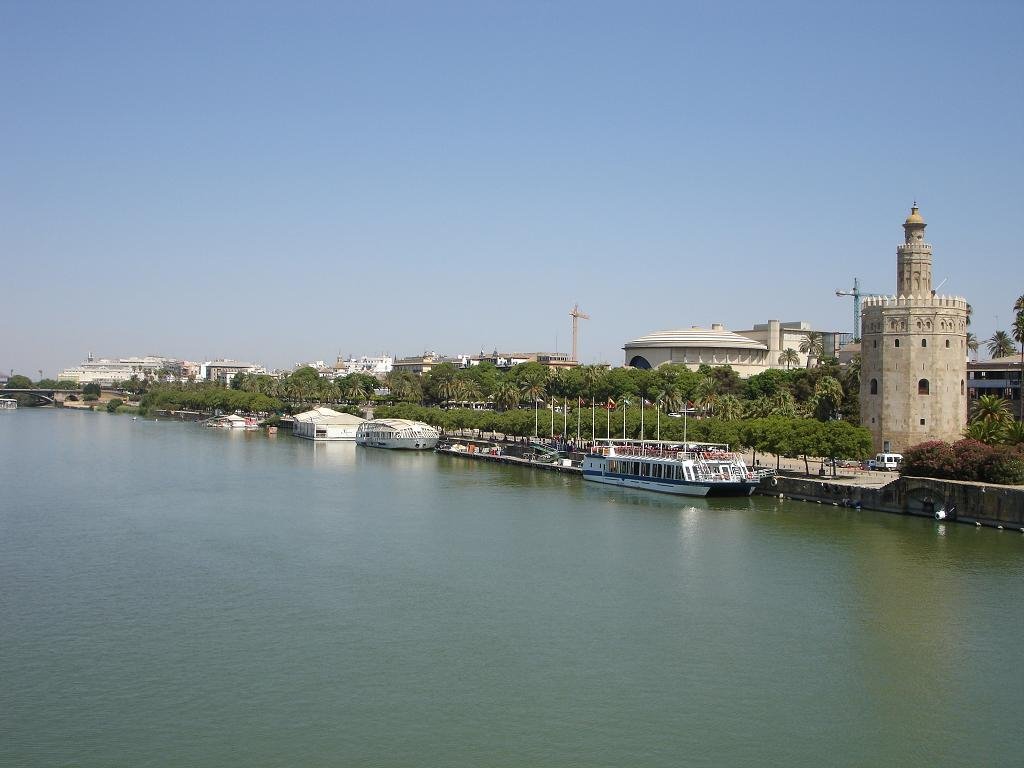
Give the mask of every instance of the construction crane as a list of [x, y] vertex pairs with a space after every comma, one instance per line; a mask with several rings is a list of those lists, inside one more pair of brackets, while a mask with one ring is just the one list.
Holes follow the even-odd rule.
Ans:
[[861, 340], [861, 329], [860, 325], [861, 317], [861, 299], [865, 296], [873, 296], [878, 294], [862, 293], [859, 286], [859, 280], [855, 276], [852, 290], [847, 291], [839, 290], [835, 291], [836, 296], [852, 296], [854, 301], [853, 312], [853, 336], [855, 341]]
[[578, 321], [582, 319], [586, 320], [591, 319], [589, 315], [584, 313], [579, 310], [578, 304], [575, 304], [570, 313], [572, 320], [572, 360], [577, 362], [578, 338]]

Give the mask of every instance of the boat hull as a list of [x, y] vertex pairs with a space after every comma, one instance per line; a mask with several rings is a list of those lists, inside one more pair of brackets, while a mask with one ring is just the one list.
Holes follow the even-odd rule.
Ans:
[[722, 497], [751, 496], [759, 483], [749, 481], [698, 482], [670, 480], [655, 480], [627, 475], [605, 473], [593, 470], [583, 470], [584, 480], [620, 487], [652, 491], [674, 495], [702, 497]]
[[366, 438], [356, 438], [357, 444], [363, 446], [389, 449], [412, 450], [430, 450], [434, 448], [438, 442], [437, 438], [419, 437], [379, 439], [370, 437]]

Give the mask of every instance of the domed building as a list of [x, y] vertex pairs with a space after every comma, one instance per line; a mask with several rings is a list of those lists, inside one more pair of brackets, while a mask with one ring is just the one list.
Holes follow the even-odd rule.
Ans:
[[624, 347], [626, 365], [637, 368], [650, 369], [669, 363], [685, 365], [695, 370], [701, 365], [729, 365], [743, 377], [757, 374], [773, 366], [768, 346], [753, 339], [727, 330], [720, 324], [713, 324], [710, 329], [695, 326], [688, 329], [658, 331], [627, 342]]

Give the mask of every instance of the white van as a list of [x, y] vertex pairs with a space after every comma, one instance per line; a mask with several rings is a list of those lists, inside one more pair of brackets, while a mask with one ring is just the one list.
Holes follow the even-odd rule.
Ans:
[[868, 461], [869, 469], [887, 471], [897, 471], [903, 459], [902, 454], [892, 453], [877, 453], [874, 459]]

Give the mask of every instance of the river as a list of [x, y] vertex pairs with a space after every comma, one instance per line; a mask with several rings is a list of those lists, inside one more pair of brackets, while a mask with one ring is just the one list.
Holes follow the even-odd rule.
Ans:
[[586, 484], [578, 478], [425, 453], [392, 452], [254, 433], [225, 433], [190, 424], [48, 409], [0, 413], [0, 766], [908, 766], [1019, 765], [1024, 683], [1020, 650], [1024, 613], [1024, 534], [766, 498], [689, 500]]

